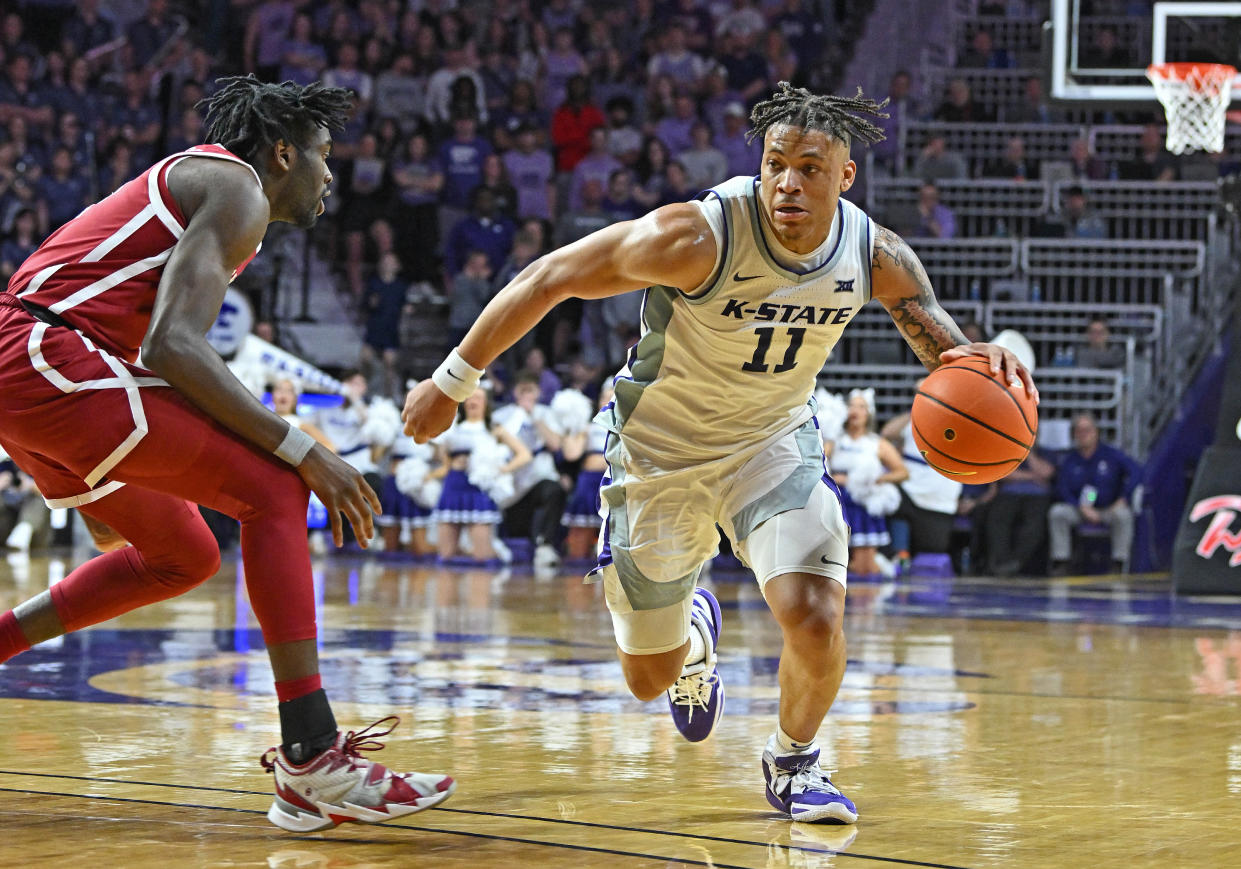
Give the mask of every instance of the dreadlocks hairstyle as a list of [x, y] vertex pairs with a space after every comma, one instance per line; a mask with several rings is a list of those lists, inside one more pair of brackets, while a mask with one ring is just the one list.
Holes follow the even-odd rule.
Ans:
[[265, 149], [282, 140], [300, 148], [305, 147], [313, 130], [320, 126], [336, 131], [343, 128], [352, 103], [352, 93], [347, 89], [323, 86], [319, 81], [303, 87], [289, 80], [280, 84], [263, 82], [252, 75], [221, 78], [215, 81], [221, 87], [214, 95], [199, 102], [197, 107], [206, 109], [208, 141], [219, 144], [251, 163]]
[[877, 118], [889, 118], [888, 114], [882, 111], [888, 104], [887, 98], [881, 104], [864, 97], [860, 86], [855, 97], [814, 94], [804, 88], [794, 88], [785, 80], [778, 83], [778, 91], [769, 99], [754, 105], [750, 119], [752, 127], [747, 134], [747, 143], [763, 138], [767, 130], [778, 123], [825, 132], [848, 146], [854, 138], [873, 144], [883, 140], [885, 136], [880, 127], [859, 115], [867, 115]]

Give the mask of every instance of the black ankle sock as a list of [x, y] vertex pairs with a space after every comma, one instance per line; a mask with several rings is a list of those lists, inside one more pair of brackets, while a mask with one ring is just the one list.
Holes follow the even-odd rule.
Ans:
[[278, 704], [282, 736], [282, 748], [288, 758], [296, 764], [303, 764], [332, 746], [336, 740], [337, 726], [333, 714], [323, 689], [319, 689], [301, 697]]

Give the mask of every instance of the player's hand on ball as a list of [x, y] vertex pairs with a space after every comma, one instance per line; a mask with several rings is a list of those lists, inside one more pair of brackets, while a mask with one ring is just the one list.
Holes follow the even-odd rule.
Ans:
[[342, 515], [351, 523], [359, 546], [367, 548], [373, 536], [373, 516], [382, 512], [378, 497], [360, 473], [321, 444], [316, 443], [297, 468], [308, 487], [319, 497], [326, 509], [331, 525], [334, 544], [338, 547], [344, 545]]
[[1034, 383], [1032, 375], [1011, 350], [996, 344], [981, 342], [974, 342], [953, 348], [940, 354], [940, 360], [945, 363], [972, 356], [981, 356], [990, 359], [992, 373], [997, 374], [1003, 371], [1007, 380], [1015, 385], [1014, 381], [1019, 381], [1024, 384], [1027, 395], [1037, 404], [1039, 400], [1038, 391]]
[[419, 383], [408, 393], [401, 416], [404, 423], [404, 434], [413, 437], [416, 443], [422, 444], [446, 430], [452, 423], [456, 415], [458, 404], [428, 379]]

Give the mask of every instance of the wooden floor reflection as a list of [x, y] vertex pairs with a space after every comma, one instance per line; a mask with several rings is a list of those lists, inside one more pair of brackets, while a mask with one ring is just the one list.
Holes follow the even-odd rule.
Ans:
[[[325, 683], [343, 725], [355, 728], [394, 711], [404, 719], [381, 756], [389, 766], [451, 772], [461, 784], [446, 806], [386, 827], [351, 826], [312, 836], [287, 835], [264, 820], [271, 793], [257, 756], [278, 739], [270, 675], [235, 562], [190, 595], [38, 648], [0, 668], [0, 838], [4, 866], [255, 866], [291, 869], [342, 867], [892, 867], [1221, 867], [1241, 865], [1241, 601], [1173, 600], [1163, 578], [1024, 581], [917, 579], [849, 588], [849, 665], [842, 692], [820, 737], [836, 781], [860, 806], [856, 828], [791, 824], [769, 811], [758, 760], [775, 719], [778, 634], [750, 577], [718, 571], [708, 580], [725, 608], [720, 663], [729, 701], [716, 737], [700, 746], [680, 740], [660, 703], [640, 704], [625, 693], [599, 591], [573, 574], [537, 578], [528, 573], [460, 571], [337, 556], [317, 562]], [[0, 608], [7, 608], [59, 579], [74, 561], [65, 555], [0, 560]]]

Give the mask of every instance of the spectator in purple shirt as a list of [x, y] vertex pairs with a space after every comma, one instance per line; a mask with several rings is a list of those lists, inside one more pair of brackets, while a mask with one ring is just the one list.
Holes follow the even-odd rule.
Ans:
[[655, 125], [655, 134], [665, 145], [674, 158], [693, 146], [692, 127], [698, 119], [695, 101], [689, 94], [679, 93], [674, 99], [672, 116], [663, 118]]
[[33, 209], [23, 208], [16, 213], [13, 222], [13, 229], [11, 234], [5, 238], [0, 248], [0, 281], [5, 285], [19, 266], [33, 253], [42, 240], [37, 233], [37, 217]]
[[633, 196], [633, 180], [632, 175], [628, 169], [621, 168], [614, 171], [608, 179], [607, 192], [602, 204], [603, 210], [615, 221], [632, 220], [642, 215], [646, 210]]
[[311, 19], [306, 14], [298, 14], [294, 19], [290, 33], [284, 44], [281, 55], [280, 78], [284, 80], [290, 80], [302, 85], [308, 85], [317, 79], [327, 63], [327, 56], [323, 46], [314, 40]]
[[750, 176], [758, 174], [763, 143], [757, 139], [747, 142], [747, 123], [748, 117], [742, 105], [736, 102], [728, 105], [724, 111], [722, 129], [715, 140], [716, 147], [724, 154], [727, 164], [727, 178], [742, 175]]
[[68, 148], [60, 146], [53, 153], [51, 171], [43, 176], [39, 183], [39, 195], [47, 202], [49, 229], [54, 230], [77, 215], [86, 205], [90, 187], [88, 180], [81, 174], [75, 170], [72, 153]]
[[554, 160], [549, 152], [538, 147], [538, 133], [531, 127], [522, 125], [516, 133], [516, 148], [505, 153], [503, 159], [510, 180], [517, 192], [517, 213], [520, 218], [536, 217], [548, 220], [553, 219], [555, 212]]
[[148, 78], [142, 71], [132, 70], [125, 74], [125, 91], [123, 99], [112, 107], [109, 117], [109, 137], [119, 135], [123, 136], [133, 145], [135, 160], [141, 164], [153, 163], [155, 158], [155, 144], [161, 133], [161, 113], [148, 92]]
[[493, 151], [490, 143], [477, 133], [477, 122], [473, 116], [459, 115], [452, 121], [453, 133], [450, 139], [442, 143], [439, 149], [440, 167], [445, 179], [441, 200], [446, 205], [463, 208], [468, 205], [471, 191], [482, 181], [482, 166], [484, 158]]
[[920, 188], [917, 209], [920, 220], [912, 233], [912, 237], [949, 239], [955, 237], [955, 215], [952, 209], [940, 202], [938, 186], [931, 182], [924, 182]]
[[751, 38], [729, 30], [719, 41], [723, 50], [719, 58], [727, 73], [728, 87], [739, 93], [746, 104], [750, 104], [769, 87], [767, 77], [767, 62], [763, 57], [751, 50]]
[[581, 192], [587, 181], [597, 180], [605, 190], [612, 173], [623, 166], [608, 150], [608, 133], [606, 127], [595, 127], [589, 134], [590, 149], [586, 156], [581, 159], [573, 169], [569, 195], [569, 208], [581, 208], [582, 199]]
[[576, 75], [586, 75], [589, 71], [585, 60], [574, 45], [573, 31], [568, 26], [554, 30], [551, 48], [543, 58], [543, 105], [548, 106], [557, 106], [564, 102], [568, 80]]
[[78, 0], [74, 4], [74, 12], [64, 24], [61, 31], [61, 44], [68, 42], [75, 48], [74, 55], [79, 56], [90, 50], [106, 43], [112, 39], [114, 32], [112, 23], [99, 14], [99, 0]]
[[445, 269], [450, 276], [460, 272], [465, 264], [466, 255], [472, 250], [482, 251], [487, 255], [492, 273], [498, 271], [509, 254], [512, 244], [514, 226], [510, 221], [496, 214], [493, 197], [490, 190], [480, 186], [472, 195], [472, 205], [470, 213], [452, 228], [445, 247]]

